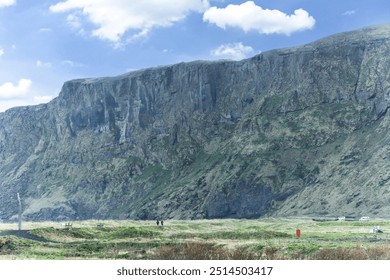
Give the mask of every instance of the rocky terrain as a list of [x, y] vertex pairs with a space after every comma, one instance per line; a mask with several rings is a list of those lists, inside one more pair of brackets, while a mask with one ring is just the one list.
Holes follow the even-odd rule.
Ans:
[[31, 220], [62, 220], [120, 218], [142, 219], [169, 218], [191, 219], [212, 218], [254, 218], [262, 216], [292, 216], [301, 215], [390, 217], [390, 211], [390, 69], [390, 24], [335, 35], [300, 47], [269, 51], [243, 61], [198, 61], [137, 71], [114, 77], [72, 80], [65, 83], [58, 97], [44, 105], [14, 108], [0, 114], [0, 220], [16, 220], [18, 209], [16, 194], [20, 192], [23, 202], [23, 218]]

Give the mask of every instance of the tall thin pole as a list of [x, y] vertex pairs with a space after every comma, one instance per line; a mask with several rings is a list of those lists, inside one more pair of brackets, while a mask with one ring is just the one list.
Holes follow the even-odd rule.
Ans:
[[19, 193], [17, 193], [17, 197], [19, 206], [18, 217], [18, 230], [21, 231], [22, 227], [22, 206], [20, 197]]

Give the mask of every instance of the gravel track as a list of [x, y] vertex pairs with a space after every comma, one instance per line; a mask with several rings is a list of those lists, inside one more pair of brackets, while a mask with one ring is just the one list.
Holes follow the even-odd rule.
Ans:
[[22, 238], [35, 241], [42, 242], [50, 242], [55, 243], [55, 241], [50, 240], [36, 236], [30, 233], [30, 230], [6, 230], [4, 231], [0, 231], [0, 236], [15, 236], [19, 238]]

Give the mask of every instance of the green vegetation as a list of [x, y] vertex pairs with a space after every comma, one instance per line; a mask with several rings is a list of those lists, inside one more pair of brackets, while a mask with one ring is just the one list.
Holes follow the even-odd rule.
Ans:
[[[390, 221], [350, 222], [316, 222], [306, 219], [281, 219], [239, 220], [228, 219], [224, 220], [198, 220], [192, 221], [170, 220], [166, 221], [164, 226], [156, 226], [155, 221], [86, 221], [74, 222], [72, 228], [65, 228], [62, 224], [45, 222], [23, 224], [27, 229], [21, 233], [16, 230], [16, 224], [0, 224], [0, 259], [7, 259], [285, 259], [289, 260], [298, 259], [390, 259]], [[375, 226], [379, 226], [383, 232], [374, 234], [369, 231]], [[301, 238], [295, 236], [295, 229], [301, 229]]]

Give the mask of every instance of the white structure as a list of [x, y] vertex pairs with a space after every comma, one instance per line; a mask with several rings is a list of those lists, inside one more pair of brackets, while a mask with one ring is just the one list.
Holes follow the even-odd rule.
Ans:
[[374, 228], [370, 230], [370, 233], [382, 233], [381, 229], [380, 231], [380, 226], [374, 226]]
[[364, 216], [360, 218], [359, 221], [368, 221], [371, 219], [367, 216]]

